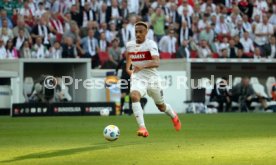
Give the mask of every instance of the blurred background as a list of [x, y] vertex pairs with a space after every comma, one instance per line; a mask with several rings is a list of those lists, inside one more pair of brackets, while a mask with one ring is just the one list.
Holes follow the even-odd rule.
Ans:
[[[82, 114], [90, 107], [84, 103], [96, 103], [92, 106], [96, 106], [102, 103], [114, 103], [113, 114], [132, 114], [129, 96], [129, 89], [120, 89], [119, 79], [129, 79], [125, 71], [125, 43], [135, 39], [134, 24], [138, 21], [146, 21], [150, 27], [146, 38], [157, 41], [161, 59], [160, 74], [166, 86], [165, 93], [166, 98], [179, 113], [254, 112], [275, 112], [276, 90], [276, 54], [276, 42], [275, 37], [276, 17], [275, 12], [276, 8], [274, 0], [145, 0], [138, 1], [134, 0], [37, 0], [16, 1], [1, 0], [0, 7], [0, 114], [27, 113], [31, 114], [31, 110], [21, 110], [24, 106], [35, 107], [42, 103], [60, 103], [59, 106], [64, 106], [75, 107], [75, 105], [83, 106]], [[150, 98], [146, 97], [141, 101], [146, 113], [159, 113]], [[99, 89], [92, 85], [88, 90], [83, 84], [84, 80], [90, 80], [95, 86], [95, 82], [99, 82], [103, 87]], [[45, 88], [45, 79], [49, 76], [53, 79], [46, 81], [55, 87], [51, 89]], [[65, 82], [64, 76], [70, 76], [74, 81], [69, 85]], [[105, 108], [95, 111], [104, 113]], [[32, 114], [40, 113], [36, 108]], [[187, 84], [188, 88], [184, 88], [183, 84]], [[75, 79], [82, 80], [79, 84]], [[182, 81], [183, 75], [187, 81]], [[12, 108], [16, 104], [20, 107]]]

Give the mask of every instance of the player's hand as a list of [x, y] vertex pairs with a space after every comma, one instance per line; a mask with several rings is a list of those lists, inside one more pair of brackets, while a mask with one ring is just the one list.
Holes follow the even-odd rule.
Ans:
[[132, 75], [133, 71], [128, 69], [128, 70], [125, 71], [129, 74], [130, 77]]
[[132, 72], [136, 73], [142, 70], [144, 68], [141, 66], [134, 66], [134, 71]]

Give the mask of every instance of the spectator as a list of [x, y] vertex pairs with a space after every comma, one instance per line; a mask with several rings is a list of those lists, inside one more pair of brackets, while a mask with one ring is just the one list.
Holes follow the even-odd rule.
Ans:
[[199, 31], [203, 31], [201, 30], [205, 29], [206, 25], [210, 23], [209, 20], [209, 14], [204, 14], [203, 17], [203, 19], [200, 19], [198, 23], [198, 27]]
[[13, 25], [11, 19], [7, 16], [7, 12], [3, 9], [1, 10], [0, 27], [4, 26], [3, 25], [3, 20], [7, 20], [9, 30], [10, 29], [14, 28], [13, 27]]
[[42, 37], [38, 36], [36, 38], [36, 43], [33, 45], [32, 50], [32, 57], [35, 58], [44, 58], [48, 57], [49, 53], [47, 47], [43, 45], [42, 41]]
[[194, 12], [192, 7], [188, 2], [187, 0], [182, 0], [182, 5], [178, 7], [178, 12], [181, 16], [182, 15], [184, 10], [188, 11], [187, 12], [187, 16], [192, 16]]
[[25, 40], [29, 40], [25, 38], [24, 33], [24, 29], [19, 29], [19, 34], [17, 38], [16, 36], [13, 40], [13, 44], [15, 47], [17, 51], [18, 49], [18, 52], [21, 48]]
[[213, 0], [207, 0], [207, 1], [203, 3], [200, 7], [200, 10], [203, 14], [206, 10], [207, 6], [210, 6], [213, 12], [214, 10], [215, 12], [216, 6], [213, 2]]
[[106, 39], [105, 33], [103, 31], [100, 35], [99, 46], [99, 51], [103, 52], [107, 52], [108, 46], [109, 45]]
[[[82, 23], [83, 23], [81, 18], [82, 18], [81, 14], [78, 12], [78, 8], [77, 5], [72, 5], [72, 6], [70, 11], [71, 19], [77, 23], [78, 27], [82, 27]], [[69, 24], [71, 23], [69, 22], [68, 22]]]
[[[215, 84], [214, 83], [214, 88], [212, 90], [210, 98], [210, 101], [214, 101], [218, 102], [219, 106], [218, 107], [218, 112], [230, 112], [231, 110], [231, 93], [229, 92], [229, 88], [228, 83], [226, 78], [219, 78]], [[224, 110], [224, 104], [226, 105]]]
[[244, 32], [243, 37], [243, 38], [240, 39], [240, 43], [242, 44], [244, 52], [244, 54], [248, 56], [249, 57], [253, 56], [252, 55], [252, 52], [254, 52], [254, 47], [253, 42], [249, 37], [249, 33], [248, 31]]
[[131, 40], [135, 40], [136, 39], [135, 34], [135, 24], [137, 20], [136, 15], [131, 15], [129, 18], [129, 24], [127, 26], [128, 31], [129, 31], [131, 36], [130, 39]]
[[[129, 11], [127, 7], [128, 7], [128, 3], [127, 0], [122, 0], [122, 1], [121, 11], [122, 21], [127, 19], [129, 15], [130, 12]], [[143, 16], [142, 12], [141, 13]]]
[[213, 45], [214, 37], [215, 35], [213, 30], [210, 24], [207, 24], [205, 29], [200, 32], [199, 37], [200, 42], [201, 40], [205, 40], [208, 41], [209, 46], [210, 45]]
[[[5, 36], [9, 39], [12, 39], [13, 37], [13, 33], [11, 29], [9, 27], [8, 29], [8, 24], [7, 19], [3, 19], [5, 20], [2, 20], [2, 28], [0, 28], [0, 36], [3, 36], [1, 37]], [[4, 31], [4, 35], [3, 33]]]
[[7, 58], [7, 53], [4, 43], [3, 39], [0, 37], [0, 59], [4, 59]]
[[128, 9], [129, 13], [132, 13], [139, 14], [139, 10], [140, 6], [139, 5], [139, 1], [135, 0], [128, 0]]
[[34, 16], [37, 18], [41, 18], [43, 14], [44, 14], [48, 11], [45, 10], [45, 6], [43, 2], [39, 2], [38, 7], [39, 8], [35, 11]]
[[[54, 45], [50, 48], [50, 52], [51, 58], [58, 59], [62, 58], [62, 52], [63, 54], [62, 48], [59, 42], [57, 41], [55, 41]], [[65, 53], [64, 55], [66, 56]]]
[[120, 61], [122, 58], [122, 52], [119, 46], [119, 42], [120, 42], [118, 38], [116, 38], [112, 40], [112, 47], [109, 48], [109, 54], [108, 52], [109, 56], [110, 62], [112, 62], [114, 67], [113, 66], [114, 70], [118, 65]]
[[220, 16], [219, 19], [219, 20], [216, 25], [215, 27], [215, 31], [218, 36], [230, 36], [230, 30], [227, 25], [225, 21], [224, 16]]
[[27, 1], [25, 1], [24, 4], [23, 8], [20, 9], [18, 15], [22, 16], [24, 19], [25, 23], [31, 27], [34, 25], [34, 10], [33, 12], [29, 6], [29, 2]]
[[88, 31], [89, 29], [93, 29], [95, 32], [95, 38], [100, 39], [100, 35], [98, 27], [98, 23], [95, 21], [89, 21], [86, 27], [81, 28], [80, 33], [80, 37], [83, 38], [87, 36], [88, 35]]
[[243, 46], [240, 42], [240, 37], [238, 35], [234, 37], [235, 42], [235, 46], [240, 49], [243, 49]]
[[194, 47], [197, 51], [199, 57], [201, 58], [205, 58], [212, 57], [212, 52], [209, 46], [207, 41], [203, 39], [203, 40], [200, 41], [200, 45], [196, 45], [195, 42], [192, 42], [192, 47]]
[[144, 18], [147, 17], [150, 12], [150, 10], [153, 11], [154, 10], [151, 6], [151, 1], [149, 0], [144, 0], [141, 7], [141, 15], [144, 19], [145, 20], [149, 20]]
[[29, 42], [26, 40], [25, 40], [22, 47], [21, 46], [20, 53], [20, 57], [23, 58], [32, 58], [32, 52], [31, 51]]
[[72, 38], [68, 37], [66, 37], [64, 43], [64, 45], [62, 47], [62, 58], [76, 58], [77, 56], [77, 51], [76, 46], [75, 46]]
[[244, 55], [243, 49], [239, 48], [238, 49], [237, 54], [237, 58], [249, 58], [249, 57]]
[[98, 41], [94, 36], [94, 31], [93, 29], [89, 29], [88, 32], [88, 36], [82, 39], [81, 42], [82, 48], [83, 46], [82, 53], [82, 57], [87, 58], [91, 58], [92, 62], [92, 68], [94, 68], [98, 67], [99, 63], [98, 50]]
[[116, 24], [112, 22], [109, 24], [110, 28], [110, 41], [111, 41], [116, 38], [116, 37], [118, 33], [118, 31], [116, 29]]
[[[259, 102], [261, 103], [263, 108], [267, 108], [267, 105], [265, 99], [263, 98], [258, 94], [256, 94], [251, 84], [250, 83], [249, 77], [243, 77], [242, 80], [242, 82], [233, 87], [232, 92], [232, 100], [239, 103], [241, 111], [248, 111], [252, 102]], [[257, 50], [256, 48], [255, 51]]]
[[0, 9], [5, 10], [7, 14], [7, 16], [11, 18], [11, 17], [13, 13], [14, 6], [11, 1], [7, 0], [3, 0], [0, 5]]
[[229, 46], [228, 38], [226, 37], [224, 37], [222, 42], [220, 43], [218, 52], [220, 56], [221, 54], [222, 56], [222, 52], [220, 52], [224, 49], [226, 49], [227, 53], [228, 52]]
[[69, 37], [73, 39], [73, 43], [75, 43], [80, 39], [79, 32], [80, 31], [76, 22], [74, 21], [73, 20], [70, 24], [70, 28], [71, 26], [70, 30], [65, 32], [63, 36], [63, 38]]
[[248, 0], [240, 0], [238, 4], [238, 6], [240, 10], [242, 13], [243, 14], [247, 15], [250, 19], [251, 18], [253, 13], [253, 5], [250, 1], [249, 3]]
[[232, 37], [236, 35], [239, 33], [236, 34], [237, 22], [237, 15], [233, 14], [229, 16], [228, 15], [226, 22], [230, 30], [230, 36]]
[[188, 59], [190, 58], [189, 41], [187, 40], [183, 40], [181, 45], [177, 51], [176, 54], [176, 58], [184, 58]]
[[118, 36], [117, 36], [120, 40], [120, 47], [125, 47], [126, 44], [129, 40], [130, 42], [131, 37], [131, 33], [127, 27], [128, 23], [127, 20], [124, 20], [123, 22], [122, 29], [120, 29], [119, 33], [118, 31]]
[[48, 47], [50, 46], [50, 30], [47, 25], [47, 23], [45, 17], [41, 17], [38, 21], [38, 24], [32, 29], [31, 34], [32, 38], [37, 40], [37, 39], [40, 35], [42, 38], [42, 44]]
[[110, 31], [107, 27], [107, 24], [106, 23], [102, 23], [101, 25], [101, 29], [99, 29], [99, 33], [105, 33], [106, 40], [110, 43], [112, 41], [112, 37]]
[[0, 32], [1, 34], [1, 36], [4, 42], [5, 45], [10, 38], [8, 34], [8, 32], [6, 28], [2, 28]]
[[187, 24], [187, 26], [190, 30], [192, 27], [192, 22], [193, 24], [192, 16], [189, 16], [188, 11], [189, 10], [185, 9], [183, 11], [183, 15], [182, 13], [179, 23], [179, 24], [183, 24], [181, 23], [186, 22]]
[[107, 12], [106, 14], [107, 10], [107, 5], [104, 3], [102, 3], [101, 8], [98, 14], [99, 15], [98, 18], [99, 24], [105, 23], [109, 23], [107, 21]]
[[269, 43], [270, 41], [269, 47], [269, 51], [268, 58], [272, 59], [275, 58], [276, 58], [276, 39], [273, 35], [271, 38], [270, 36], [270, 40]]
[[237, 56], [238, 50], [239, 49], [235, 46], [235, 42], [234, 39], [230, 39], [229, 42], [229, 57], [232, 58], [237, 58], [238, 54]]
[[54, 13], [58, 13], [56, 12], [63, 14], [67, 12], [68, 10], [68, 5], [65, 0], [59, 0], [55, 1], [52, 7], [52, 12]]
[[229, 58], [229, 51], [228, 50], [230, 49], [224, 48], [220, 50], [220, 52], [219, 57], [222, 58], [226, 59]]
[[153, 28], [150, 24], [148, 30], [146, 37], [147, 39], [154, 40], [154, 33]]
[[248, 16], [247, 15], [243, 15], [243, 29], [246, 31], [250, 34], [252, 34], [252, 28], [251, 24], [248, 19]]
[[51, 18], [49, 22], [49, 30], [52, 31], [50, 32], [56, 36], [53, 36], [53, 40], [56, 41], [61, 42], [62, 40], [62, 36], [64, 33], [64, 31], [62, 23], [59, 19], [59, 13], [53, 13]]
[[162, 9], [161, 8], [157, 8], [155, 14], [154, 12], [151, 16], [151, 23], [153, 27], [155, 36], [156, 37], [156, 41], [159, 42], [161, 38], [165, 35], [165, 28], [164, 30], [165, 24], [165, 16]]
[[261, 23], [261, 19], [260, 16], [262, 15], [255, 15], [253, 18], [252, 24], [252, 28], [253, 36], [255, 34], [256, 26]]
[[192, 30], [188, 28], [187, 24], [184, 20], [184, 22], [182, 22], [182, 25], [179, 32], [179, 36], [178, 43], [183, 43], [183, 40], [190, 40], [193, 36], [193, 32]]
[[11, 39], [7, 41], [6, 48], [7, 54], [7, 58], [12, 59], [17, 59], [19, 56], [17, 51], [13, 44], [13, 42]]
[[89, 22], [97, 20], [96, 19], [96, 12], [94, 11], [93, 10], [88, 2], [86, 2], [83, 9], [82, 9], [80, 13], [82, 25], [81, 27], [86, 27]]
[[253, 55], [254, 60], [255, 59], [259, 59], [264, 58], [264, 56], [261, 51], [259, 47], [257, 47], [256, 46], [255, 51]]
[[71, 21], [72, 23], [72, 18], [70, 13], [68, 12], [66, 13], [64, 14], [66, 15], [61, 15], [62, 19], [63, 26], [64, 28], [64, 32], [69, 31], [70, 31], [71, 27], [70, 26]]
[[274, 30], [273, 27], [269, 22], [268, 24], [268, 20], [267, 16], [263, 16], [263, 22], [257, 25], [255, 31], [255, 44], [256, 46], [261, 48], [261, 52], [262, 50], [266, 55], [268, 51], [266, 48], [266, 45], [268, 42], [270, 36], [274, 34]]
[[29, 39], [30, 37], [30, 35], [28, 27], [25, 25], [24, 18], [18, 18], [17, 21], [17, 26], [14, 27], [12, 31], [13, 31], [13, 33], [14, 37], [18, 37], [19, 33], [19, 29], [23, 29], [24, 31], [24, 37]]
[[177, 11], [177, 5], [174, 3], [173, 2], [170, 6], [169, 15], [167, 15], [168, 19], [168, 23], [170, 24], [174, 24], [178, 29], [180, 24], [179, 23], [181, 22], [180, 19], [181, 18]]
[[175, 54], [176, 53], [176, 49], [177, 39], [176, 39], [174, 30], [170, 30], [168, 35], [162, 37], [158, 44], [159, 46], [160, 51], [163, 52], [167, 52], [171, 54]]
[[106, 22], [109, 23], [111, 21], [113, 21], [117, 27], [121, 27], [122, 25], [122, 12], [120, 8], [118, 6], [118, 1], [116, 0], [112, 0], [111, 5], [112, 6], [107, 7], [106, 16]]

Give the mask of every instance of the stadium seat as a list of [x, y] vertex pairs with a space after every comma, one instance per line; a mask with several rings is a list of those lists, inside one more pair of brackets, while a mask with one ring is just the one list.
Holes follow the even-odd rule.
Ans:
[[198, 58], [198, 54], [197, 51], [190, 51], [190, 58]]
[[266, 87], [267, 93], [269, 97], [272, 97], [271, 92], [272, 86], [275, 82], [276, 84], [276, 80], [275, 77], [268, 77], [266, 83]]
[[235, 77], [233, 81], [233, 86], [234, 86], [240, 83], [242, 79], [241, 77]]
[[106, 52], [99, 52], [99, 57], [100, 63], [102, 66], [105, 62], [109, 61], [110, 58], [108, 53]]
[[253, 84], [251, 85], [256, 84], [260, 84], [258, 78], [256, 77], [251, 77], [250, 80], [250, 84]]
[[163, 59], [171, 59], [172, 57], [171, 53], [165, 52], [161, 52], [160, 54], [160, 58]]
[[24, 83], [23, 86], [23, 94], [26, 102], [30, 101], [29, 100], [29, 97], [32, 93], [34, 85], [34, 81], [32, 77], [25, 77]]
[[212, 58], [219, 58], [219, 54], [217, 53], [213, 53], [212, 56]]
[[264, 86], [261, 84], [252, 84], [252, 86], [255, 92], [256, 93], [262, 96], [263, 97], [268, 98], [267, 94], [266, 94]]

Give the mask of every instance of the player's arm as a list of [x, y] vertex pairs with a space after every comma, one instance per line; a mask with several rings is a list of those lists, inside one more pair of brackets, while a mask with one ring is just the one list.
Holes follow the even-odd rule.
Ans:
[[152, 60], [148, 63], [147, 63], [141, 67], [145, 68], [155, 68], [159, 67], [160, 61], [160, 60], [159, 56], [152, 56]]
[[130, 76], [133, 72], [130, 68], [131, 64], [131, 60], [129, 56], [128, 52], [126, 52], [126, 71]]
[[152, 56], [152, 60], [148, 63], [141, 66], [136, 66], [134, 67], [134, 71], [132, 72], [136, 72], [134, 73], [138, 72], [143, 69], [148, 68], [155, 68], [159, 67], [160, 61], [159, 56]]

